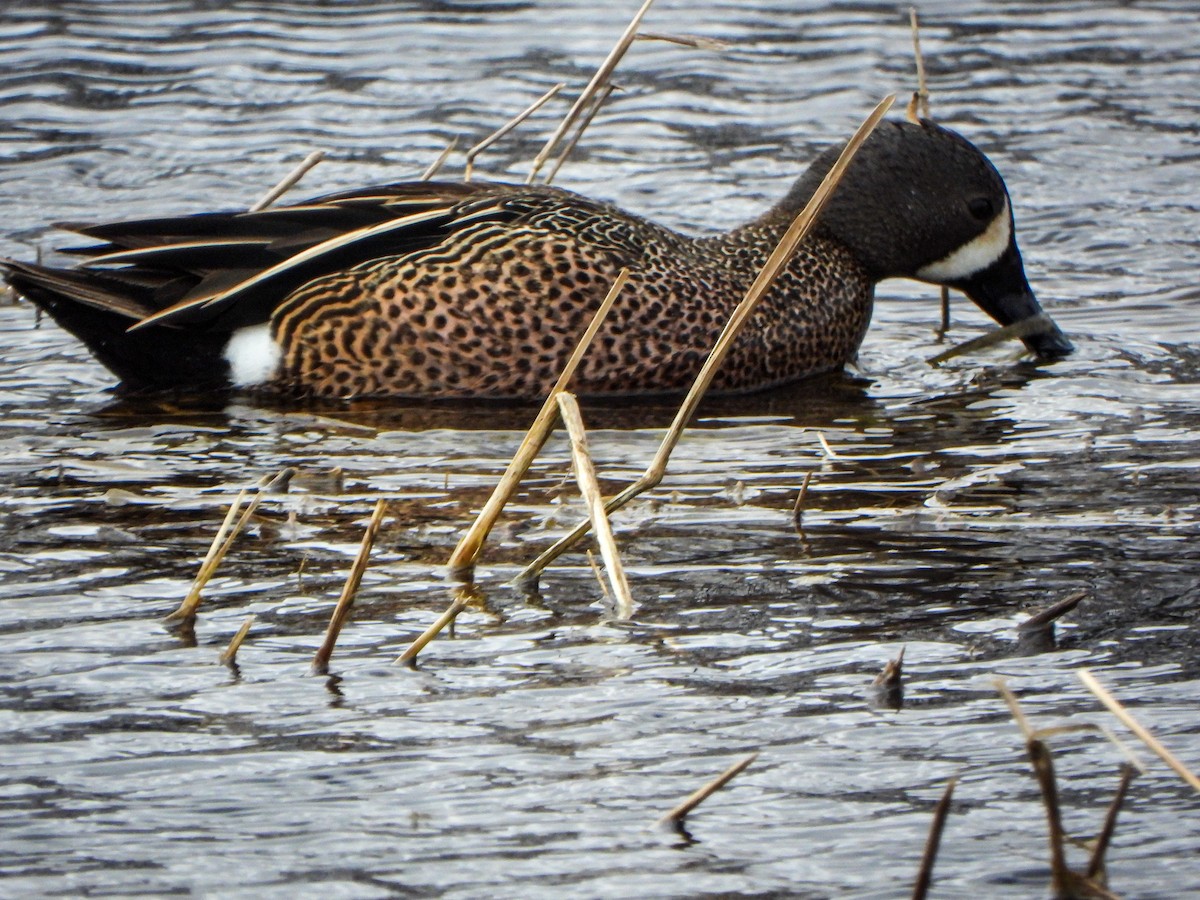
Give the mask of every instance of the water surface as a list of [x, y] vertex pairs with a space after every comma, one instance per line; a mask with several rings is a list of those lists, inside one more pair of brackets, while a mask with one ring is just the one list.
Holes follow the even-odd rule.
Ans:
[[[246, 399], [209, 409], [119, 400], [104, 369], [25, 304], [0, 306], [0, 645], [3, 649], [0, 891], [6, 895], [433, 896], [907, 896], [935, 800], [950, 774], [961, 777], [938, 865], [937, 896], [1038, 897], [1048, 881], [1042, 812], [1015, 728], [992, 683], [1006, 677], [1038, 725], [1108, 723], [1074, 673], [1088, 666], [1194, 769], [1200, 769], [1197, 650], [1200, 397], [1197, 50], [1193, 3], [930, 3], [921, 7], [934, 115], [983, 145], [1008, 179], [1031, 283], [1079, 349], [1069, 360], [1037, 368], [1003, 347], [933, 370], [937, 299], [921, 286], [885, 284], [860, 362], [844, 375], [704, 408], [660, 486], [616, 519], [638, 609], [632, 623], [613, 623], [586, 559], [572, 553], [549, 571], [532, 599], [506, 582], [582, 514], [564, 441], [552, 440], [487, 550], [477, 576], [488, 601], [427, 650], [417, 672], [390, 663], [449, 601], [441, 567], [533, 417], [528, 407], [373, 405], [287, 410]], [[590, 3], [158, 2], [0, 5], [0, 253], [24, 258], [65, 245], [48, 223], [247, 206], [314, 147], [329, 152], [298, 195], [417, 176], [454, 136], [471, 145], [560, 79], [580, 88], [633, 12]], [[659, 2], [645, 27], [728, 40], [722, 53], [640, 42], [618, 72], [622, 89], [557, 182], [699, 234], [750, 218], [779, 197], [818, 147], [844, 137], [882, 94], [913, 89], [906, 13], [885, 4]], [[1200, 891], [1196, 796], [1156, 761], [1134, 784], [1110, 856], [1111, 886], [1124, 896], [1174, 898]], [[236, 491], [290, 465], [308, 479], [268, 501], [211, 584], [191, 642], [165, 628]], [[584, 407], [605, 486], [612, 491], [647, 465], [674, 410], [665, 403]], [[1054, 737], [1068, 829], [1084, 838], [1097, 830], [1115, 782], [1120, 753], [1094, 732]], [[330, 678], [308, 677], [308, 666], [376, 499], [392, 505]], [[751, 750], [760, 760], [689, 819], [691, 842], [650, 826], [681, 797]], [[520, 181], [563, 106], [551, 107], [481, 160], [488, 176]], [[1086, 589], [1052, 652], [1025, 656], [1015, 629], [1027, 612]], [[870, 679], [904, 647], [907, 679], [901, 711], [872, 708]], [[248, 613], [258, 616], [235, 672], [216, 664], [216, 654]], [[951, 342], [981, 333], [985, 317], [957, 300]], [[791, 509], [806, 473], [812, 475], [798, 530]], [[341, 488], [318, 476], [342, 468]]]

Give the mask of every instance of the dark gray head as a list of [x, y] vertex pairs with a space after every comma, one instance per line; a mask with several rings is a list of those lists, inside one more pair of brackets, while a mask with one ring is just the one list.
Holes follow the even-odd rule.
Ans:
[[[1016, 240], [1012, 211], [1005, 183], [987, 157], [963, 137], [934, 123], [882, 122], [859, 151], [821, 217], [819, 226], [854, 252], [873, 278], [906, 277], [959, 289], [1003, 326], [1043, 312], [1028, 284]], [[840, 147], [822, 153], [796, 185], [784, 204], [796, 210], [805, 202], [836, 158]], [[1024, 338], [1026, 345], [1041, 356], [1056, 356], [1071, 352], [1072, 346], [1055, 325], [1050, 330]]]

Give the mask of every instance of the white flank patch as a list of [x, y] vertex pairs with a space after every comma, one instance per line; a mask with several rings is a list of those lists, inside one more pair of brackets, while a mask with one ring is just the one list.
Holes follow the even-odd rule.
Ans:
[[1007, 199], [1003, 207], [984, 232], [969, 242], [956, 249], [942, 259], [925, 266], [916, 272], [918, 278], [936, 283], [959, 281], [984, 270], [998, 260], [1008, 247], [1011, 237], [1011, 222]]
[[235, 331], [227, 344], [223, 355], [231, 368], [230, 380], [236, 387], [249, 387], [262, 384], [274, 377], [282, 355], [281, 347], [273, 340], [269, 323], [248, 326]]

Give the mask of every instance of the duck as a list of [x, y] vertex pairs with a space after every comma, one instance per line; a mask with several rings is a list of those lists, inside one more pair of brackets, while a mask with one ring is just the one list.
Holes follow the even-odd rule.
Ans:
[[[86, 345], [127, 391], [200, 393], [230, 391], [336, 400], [366, 398], [539, 400], [550, 390], [571, 350], [623, 267], [630, 277], [576, 373], [571, 389], [586, 397], [612, 397], [678, 393], [689, 388], [726, 320], [775, 246], [838, 156], [834, 146], [817, 157], [777, 204], [753, 220], [714, 235], [691, 237], [610, 205], [558, 187], [535, 184], [411, 181], [350, 190], [257, 211], [211, 212], [101, 224], [59, 224], [92, 242], [63, 251], [83, 258], [65, 268], [0, 258], [0, 273], [12, 287]], [[1009, 193], [1001, 175], [984, 153], [959, 133], [930, 121], [887, 120], [865, 141], [818, 221], [741, 332], [711, 387], [723, 395], [760, 391], [839, 369], [855, 358], [871, 318], [877, 283], [887, 278], [908, 278], [961, 291], [1001, 326], [1044, 314], [1024, 272]], [[1052, 319], [1044, 315], [1044, 328], [1021, 339], [1039, 360], [1054, 360], [1074, 348]]]

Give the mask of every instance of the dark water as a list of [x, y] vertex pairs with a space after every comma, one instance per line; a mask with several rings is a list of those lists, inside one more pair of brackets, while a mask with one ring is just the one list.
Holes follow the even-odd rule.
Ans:
[[[922, 6], [934, 114], [986, 146], [1009, 181], [1031, 282], [1079, 349], [1068, 361], [1036, 369], [1002, 348], [931, 370], [937, 300], [920, 286], [886, 284], [858, 367], [846, 375], [706, 409], [679, 447], [666, 482], [616, 520], [638, 608], [631, 624], [611, 623], [587, 562], [571, 554], [548, 572], [533, 603], [505, 582], [582, 514], [563, 441], [552, 441], [487, 551], [478, 575], [490, 606], [468, 611], [412, 672], [390, 662], [448, 602], [441, 566], [519, 441], [531, 409], [366, 406], [289, 412], [244, 401], [211, 412], [117, 402], [107, 373], [25, 305], [0, 306], [0, 646], [1, 650], [0, 895], [288, 896], [907, 896], [934, 801], [950, 774], [961, 778], [938, 864], [936, 896], [1040, 897], [1048, 880], [1042, 811], [1013, 725], [992, 684], [1007, 677], [1038, 726], [1109, 722], [1074, 674], [1089, 666], [1193, 769], [1200, 769], [1200, 669], [1194, 623], [1200, 603], [1200, 382], [1198, 14], [1194, 3], [954, 3]], [[47, 223], [248, 205], [310, 149], [329, 151], [301, 194], [418, 175], [455, 134], [473, 144], [559, 79], [581, 87], [633, 11], [597, 3], [206, 2], [0, 3], [0, 252], [24, 258], [57, 245]], [[914, 84], [906, 14], [890, 4], [660, 2], [645, 27], [729, 40], [724, 53], [639, 43], [618, 73], [622, 91], [557, 181], [695, 232], [727, 228], [775, 200], [818, 146], [846, 135], [880, 95]], [[1200, 892], [1197, 797], [1140, 748], [1150, 770], [1135, 781], [1110, 854], [1111, 885], [1124, 896], [1174, 898]], [[165, 629], [235, 491], [288, 464], [308, 475], [344, 468], [342, 491], [315, 480], [267, 503], [210, 585], [192, 644]], [[1085, 838], [1099, 827], [1121, 756], [1102, 736], [1084, 731], [1054, 738], [1068, 830]], [[614, 489], [648, 464], [671, 408], [585, 407], [606, 488]], [[306, 671], [376, 498], [393, 504], [329, 680]], [[650, 827], [661, 813], [736, 758], [759, 749], [759, 762], [690, 818], [692, 845]], [[1089, 595], [1059, 630], [1059, 650], [1021, 655], [1014, 626], [1029, 612], [1082, 589]], [[563, 107], [553, 107], [481, 160], [486, 173], [518, 180]], [[906, 707], [881, 713], [867, 703], [871, 677], [905, 647]], [[215, 657], [248, 613], [258, 617], [234, 674]], [[981, 332], [984, 317], [959, 301], [951, 341]], [[800, 534], [790, 517], [799, 484], [812, 472]]]

